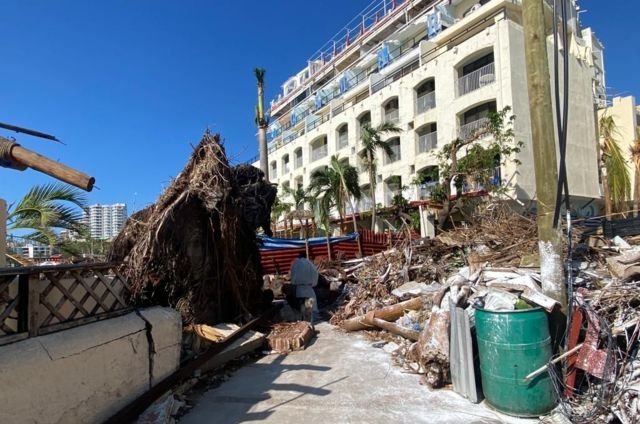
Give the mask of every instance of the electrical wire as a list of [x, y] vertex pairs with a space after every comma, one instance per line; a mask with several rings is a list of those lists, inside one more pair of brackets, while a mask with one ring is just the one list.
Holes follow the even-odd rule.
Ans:
[[558, 228], [563, 195], [564, 192], [565, 206], [566, 210], [570, 210], [570, 203], [568, 183], [566, 168], [566, 156], [568, 121], [569, 83], [569, 73], [568, 32], [568, 12], [566, 0], [560, 0], [561, 11], [563, 54], [563, 101], [561, 104], [560, 95], [559, 47], [558, 12], [558, 0], [554, 0], [553, 5], [554, 66], [555, 100], [555, 106], [557, 128], [560, 151], [560, 163], [556, 194], [556, 201], [554, 214], [553, 227]]

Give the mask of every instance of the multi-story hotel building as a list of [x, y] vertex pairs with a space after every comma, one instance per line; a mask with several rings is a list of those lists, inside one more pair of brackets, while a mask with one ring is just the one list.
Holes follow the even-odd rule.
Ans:
[[[489, 113], [509, 106], [516, 117], [514, 124], [516, 138], [525, 144], [518, 156], [521, 165], [511, 163], [496, 168], [494, 176], [510, 186], [512, 195], [520, 199], [535, 198], [535, 186], [521, 6], [521, 0], [376, 0], [306, 62], [306, 66], [282, 85], [283, 92], [271, 102], [268, 135], [270, 180], [282, 186], [306, 187], [314, 170], [327, 166], [333, 154], [359, 168], [363, 194], [368, 193], [370, 181], [361, 159], [360, 127], [365, 124], [376, 126], [383, 122], [392, 122], [403, 130], [400, 134], [387, 136], [393, 155], [378, 152], [376, 200], [387, 207], [395, 194], [402, 193], [408, 200], [427, 199], [434, 181], [415, 181], [417, 173], [438, 166], [435, 154], [441, 146], [455, 139], [472, 137], [487, 124]], [[571, 0], [569, 17], [569, 46], [570, 60], [570, 108], [568, 130], [567, 166], [571, 194], [575, 199], [600, 198], [596, 128], [596, 104], [603, 101], [604, 77], [603, 49], [592, 31], [581, 27], [576, 0]], [[553, 68], [552, 1], [545, 0], [548, 14], [548, 47], [550, 64]], [[359, 210], [370, 209], [370, 200], [366, 196], [360, 203]]]

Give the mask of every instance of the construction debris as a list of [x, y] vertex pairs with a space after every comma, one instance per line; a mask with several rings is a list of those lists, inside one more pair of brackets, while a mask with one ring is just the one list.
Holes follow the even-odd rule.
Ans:
[[308, 344], [315, 335], [315, 331], [310, 323], [305, 321], [299, 321], [291, 323], [279, 323], [272, 326], [271, 333], [267, 335], [267, 344], [272, 352], [283, 353], [305, 349]]
[[[450, 311], [455, 309], [466, 318], [467, 327], [456, 328], [456, 367], [473, 367], [474, 312], [477, 307], [501, 312], [540, 307], [552, 314], [558, 310], [558, 303], [543, 293], [536, 252], [536, 220], [515, 212], [504, 205], [489, 204], [483, 207], [473, 220], [440, 235], [434, 240], [404, 241], [385, 252], [370, 257], [333, 264], [334, 272], [346, 283], [344, 301], [332, 316], [331, 322], [347, 331], [365, 331], [368, 336], [386, 343], [384, 349], [390, 353], [396, 364], [412, 372], [423, 374], [425, 384], [434, 388], [446, 386], [450, 381], [452, 345]], [[567, 348], [551, 359], [550, 365], [529, 373], [530, 380], [545, 372], [552, 373], [552, 379], [562, 401], [550, 422], [561, 422], [632, 423], [640, 422], [640, 324], [640, 256], [639, 237], [617, 237], [610, 241], [597, 235], [582, 235], [579, 228], [573, 235], [572, 255], [570, 280], [576, 292], [572, 328], [567, 335]], [[456, 370], [459, 385], [474, 380], [473, 371]], [[568, 369], [566, 377], [556, 373], [559, 369]], [[471, 400], [477, 399], [474, 393], [462, 393]], [[590, 241], [599, 236], [597, 247]], [[461, 346], [465, 348], [464, 359], [461, 355]], [[471, 384], [466, 391], [475, 391]]]
[[214, 323], [243, 321], [255, 314], [261, 305], [262, 280], [258, 250], [255, 239], [256, 226], [262, 225], [265, 232], [269, 231], [270, 208], [275, 198], [275, 188], [266, 181], [261, 171], [255, 168], [244, 166], [232, 169], [228, 163], [218, 136], [206, 132], [179, 177], [175, 178], [156, 203], [133, 215], [113, 243], [110, 260], [125, 262], [122, 270], [131, 285], [132, 303], [140, 306], [153, 305], [172, 306], [181, 313], [185, 323]]

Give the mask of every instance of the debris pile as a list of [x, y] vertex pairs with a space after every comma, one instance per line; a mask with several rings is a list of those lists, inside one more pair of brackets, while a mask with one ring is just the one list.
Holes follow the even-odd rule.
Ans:
[[165, 191], [156, 203], [133, 215], [113, 243], [110, 260], [124, 261], [123, 271], [131, 284], [132, 302], [137, 305], [161, 305], [175, 307], [182, 315], [185, 323], [200, 323], [237, 322], [254, 314], [261, 302], [261, 278], [259, 254], [255, 239], [256, 226], [262, 225], [264, 230], [268, 232], [270, 211], [276, 191], [264, 178], [263, 173], [254, 167], [243, 166], [232, 169], [229, 165], [218, 136], [206, 132], [184, 169]]
[[[461, 312], [473, 328], [476, 308], [498, 311], [526, 309], [538, 307], [556, 315], [559, 303], [542, 292], [537, 254], [536, 220], [516, 213], [504, 205], [497, 206], [489, 204], [472, 222], [441, 234], [436, 239], [400, 243], [388, 251], [364, 259], [346, 261], [333, 267], [346, 283], [344, 300], [332, 317], [331, 322], [346, 331], [365, 331], [369, 337], [386, 342], [383, 348], [392, 355], [397, 365], [423, 376], [424, 383], [432, 388], [443, 387], [453, 380], [455, 361], [449, 355], [460, 355], [453, 338], [454, 310], [458, 320]], [[638, 238], [618, 238], [597, 247], [582, 243], [573, 249], [571, 283], [575, 291], [566, 333], [558, 343], [567, 345], [549, 361], [556, 366], [541, 367], [535, 374], [549, 373], [561, 404], [555, 412], [575, 422], [640, 423], [640, 247], [631, 246]], [[576, 230], [573, 241], [585, 236]]]

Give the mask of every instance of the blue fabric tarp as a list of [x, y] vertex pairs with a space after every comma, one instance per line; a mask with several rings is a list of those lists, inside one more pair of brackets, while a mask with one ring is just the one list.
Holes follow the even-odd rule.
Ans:
[[[257, 237], [260, 250], [273, 250], [289, 248], [305, 248], [305, 241], [301, 239], [290, 239], [272, 238], [259, 235]], [[343, 241], [354, 241], [358, 238], [355, 232], [344, 236], [334, 237], [329, 238], [330, 243], [333, 244]], [[314, 237], [308, 239], [309, 246], [318, 245], [326, 245], [326, 237]]]

